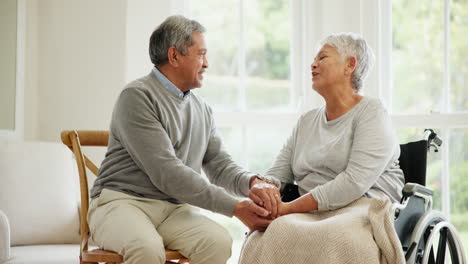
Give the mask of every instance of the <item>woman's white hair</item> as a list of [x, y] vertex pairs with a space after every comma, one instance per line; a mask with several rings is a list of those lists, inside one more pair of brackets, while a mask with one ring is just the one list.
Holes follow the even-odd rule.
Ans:
[[375, 59], [374, 53], [371, 48], [363, 38], [359, 35], [354, 33], [348, 32], [343, 32], [330, 35], [326, 37], [318, 43], [321, 49], [324, 45], [328, 45], [336, 49], [340, 55], [343, 61], [352, 56], [356, 57], [357, 61], [356, 67], [352, 75], [352, 87], [358, 91], [363, 87], [363, 83], [374, 63]]

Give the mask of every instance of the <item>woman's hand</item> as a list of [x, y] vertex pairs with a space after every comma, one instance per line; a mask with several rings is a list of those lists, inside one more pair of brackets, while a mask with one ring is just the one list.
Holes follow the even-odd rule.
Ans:
[[280, 216], [288, 214], [297, 213], [303, 213], [312, 211], [318, 209], [318, 203], [316, 199], [309, 193], [307, 193], [302, 196], [290, 202], [286, 203], [281, 202], [278, 207], [279, 209], [279, 214]]
[[293, 213], [291, 206], [292, 205], [291, 203], [287, 203], [281, 202], [278, 207], [279, 208], [278, 215], [281, 216], [286, 215], [292, 213]]
[[250, 190], [249, 198], [257, 204], [265, 208], [270, 214], [271, 219], [276, 219], [279, 215], [279, 207], [282, 203], [279, 189], [275, 186], [271, 184], [262, 181], [254, 182]]

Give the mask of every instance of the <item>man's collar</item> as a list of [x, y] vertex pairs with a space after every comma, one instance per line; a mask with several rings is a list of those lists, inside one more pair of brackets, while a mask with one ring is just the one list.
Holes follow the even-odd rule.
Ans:
[[186, 96], [190, 94], [190, 90], [185, 93], [180, 90], [165, 76], [155, 67], [154, 66], [152, 70], [159, 82], [172, 93], [178, 97], [180, 98], [184, 98]]

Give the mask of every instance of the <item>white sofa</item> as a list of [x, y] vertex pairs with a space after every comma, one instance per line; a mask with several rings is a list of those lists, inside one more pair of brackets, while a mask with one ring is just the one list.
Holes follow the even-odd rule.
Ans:
[[59, 143], [31, 142], [23, 142], [0, 140], [0, 264], [46, 264], [64, 264], [79, 263], [79, 192], [76, 165], [72, 153], [63, 145]]

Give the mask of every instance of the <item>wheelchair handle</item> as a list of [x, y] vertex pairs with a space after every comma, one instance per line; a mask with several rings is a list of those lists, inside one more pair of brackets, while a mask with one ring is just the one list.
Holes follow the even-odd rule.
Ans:
[[424, 140], [426, 140], [428, 145], [428, 149], [432, 146], [434, 146], [436, 150], [438, 149], [436, 148], [441, 146], [443, 142], [441, 138], [435, 133], [433, 129], [425, 129], [424, 132]]

